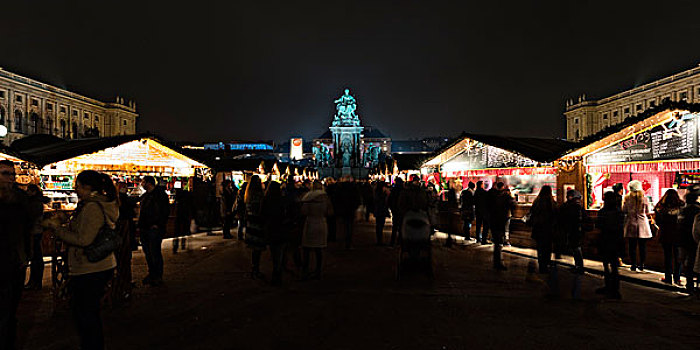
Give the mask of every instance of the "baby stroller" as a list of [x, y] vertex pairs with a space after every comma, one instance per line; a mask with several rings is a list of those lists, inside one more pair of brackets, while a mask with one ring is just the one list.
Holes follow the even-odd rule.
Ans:
[[411, 266], [416, 267], [416, 269], [424, 268], [429, 276], [433, 278], [431, 240], [432, 230], [429, 218], [426, 212], [418, 211], [409, 211], [404, 216], [401, 235], [399, 256], [397, 270], [397, 279], [400, 280], [403, 271], [406, 267]]

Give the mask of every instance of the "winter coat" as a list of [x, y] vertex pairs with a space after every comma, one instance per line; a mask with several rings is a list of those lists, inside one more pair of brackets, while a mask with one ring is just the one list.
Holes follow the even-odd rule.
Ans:
[[631, 202], [626, 200], [623, 205], [622, 210], [626, 215], [624, 231], [624, 236], [628, 238], [641, 238], [645, 239], [652, 238], [651, 230], [648, 218], [649, 208], [648, 200], [644, 197], [642, 197], [642, 211], [640, 212], [636, 211]]
[[478, 216], [484, 216], [488, 215], [488, 194], [486, 190], [482, 188], [477, 188], [474, 193], [474, 198], [475, 214]]
[[337, 186], [335, 190], [336, 200], [334, 203], [334, 211], [336, 216], [347, 218], [354, 218], [355, 212], [359, 206], [361, 201], [361, 195], [355, 183], [351, 182], [341, 182], [336, 185]]
[[31, 254], [31, 231], [34, 220], [30, 214], [28, 198], [25, 192], [14, 187], [6, 198], [0, 198], [0, 278], [7, 280], [16, 273], [17, 269], [26, 264]]
[[566, 237], [567, 244], [571, 248], [576, 248], [582, 246], [584, 234], [583, 225], [587, 219], [587, 215], [579, 199], [572, 199], [563, 204], [560, 209], [560, 228], [564, 237]]
[[283, 201], [265, 201], [263, 198], [262, 207], [262, 214], [265, 224], [265, 238], [267, 243], [273, 245], [277, 245], [285, 243], [287, 239], [289, 227], [289, 222], [287, 218], [287, 211]]
[[655, 222], [659, 228], [658, 233], [660, 244], [679, 244], [681, 240], [681, 236], [679, 218], [680, 213], [682, 208], [668, 208], [659, 203], [655, 209]]
[[262, 193], [251, 195], [245, 203], [246, 229], [245, 240], [246, 244], [254, 248], [264, 248], [267, 244], [265, 233], [265, 220], [262, 211], [262, 202], [263, 196]]
[[56, 230], [56, 236], [68, 244], [67, 258], [69, 275], [79, 275], [104, 271], [112, 269], [116, 267], [116, 259], [113, 253], [101, 260], [96, 262], [92, 262], [88, 261], [83, 248], [92, 244], [101, 228], [106, 224], [114, 229], [119, 215], [119, 208], [116, 201], [108, 201], [106, 197], [93, 191], [87, 198], [80, 201], [76, 210], [68, 225], [61, 227]]
[[399, 199], [404, 188], [404, 185], [394, 184], [390, 191], [387, 201], [388, 206], [391, 211], [392, 216], [396, 217], [400, 217], [398, 206]]
[[692, 235], [696, 246], [697, 246], [696, 250], [695, 263], [694, 261], [693, 271], [700, 274], [700, 216], [696, 215], [695, 218], [692, 230]]
[[390, 217], [388, 202], [388, 197], [387, 193], [383, 190], [379, 191], [379, 192], [375, 191], [373, 200], [374, 204], [374, 217]]
[[619, 207], [609, 208], [605, 207], [598, 212], [596, 225], [599, 229], [601, 233], [599, 243], [599, 254], [605, 258], [610, 259], [614, 259], [625, 255], [625, 247], [623, 234], [625, 219], [624, 214]]
[[313, 190], [304, 195], [302, 199], [302, 207], [301, 211], [305, 218], [302, 240], [302, 246], [310, 248], [323, 248], [327, 246], [328, 227], [326, 217], [333, 214], [333, 208], [329, 197], [324, 190]]
[[529, 222], [532, 227], [532, 238], [537, 241], [546, 241], [553, 242], [557, 233], [558, 228], [557, 224], [558, 210], [556, 203], [554, 203], [552, 208], [542, 205], [536, 200], [530, 211], [530, 220]]
[[153, 225], [157, 225], [160, 232], [164, 235], [170, 213], [169, 200], [164, 188], [160, 186], [156, 186], [153, 190], [142, 195], [140, 202], [141, 203], [139, 216], [138, 227], [142, 229], [150, 229]]
[[235, 203], [237, 196], [237, 189], [234, 188], [231, 190], [224, 189], [221, 194], [220, 203], [220, 213], [222, 218], [232, 214]]
[[468, 188], [461, 191], [460, 196], [460, 207], [462, 218], [466, 221], [470, 221], [474, 220], [475, 211], [474, 204], [474, 191]]
[[510, 217], [515, 208], [515, 202], [508, 192], [494, 189], [489, 191], [489, 208], [488, 212], [489, 222], [489, 226], [492, 231], [499, 233], [505, 233], [507, 230], [506, 224], [507, 225]]
[[684, 206], [679, 216], [680, 240], [679, 245], [687, 250], [696, 249], [697, 245], [694, 239], [693, 234], [693, 227], [696, 215], [700, 214], [700, 204], [696, 203], [689, 203]]
[[402, 190], [398, 200], [397, 211], [402, 218], [408, 211], [422, 211], [429, 214], [429, 204], [430, 200], [429, 195], [425, 190], [418, 185], [408, 183]]

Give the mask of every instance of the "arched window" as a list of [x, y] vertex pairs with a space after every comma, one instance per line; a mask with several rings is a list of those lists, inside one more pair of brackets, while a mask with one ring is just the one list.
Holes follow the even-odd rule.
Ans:
[[69, 135], [66, 133], [68, 132], [67, 128], [67, 124], [65, 120], [60, 120], [60, 136], [65, 139], [66, 137], [67, 139]]
[[15, 110], [14, 113], [14, 124], [13, 131], [19, 133], [23, 133], [24, 128], [23, 127], [24, 120], [23, 119], [23, 114], [21, 110]]
[[0, 125], [6, 125], [5, 114], [5, 110], [1, 105], [0, 107]]
[[41, 118], [35, 113], [31, 113], [29, 118], [28, 129], [28, 134], [34, 134], [41, 133]]
[[78, 124], [75, 122], [73, 122], [71, 126], [71, 138], [74, 139], [78, 138]]
[[50, 117], [47, 117], [45, 125], [45, 133], [52, 135], [55, 134], [54, 125], [54, 123], [52, 117], [48, 116]]

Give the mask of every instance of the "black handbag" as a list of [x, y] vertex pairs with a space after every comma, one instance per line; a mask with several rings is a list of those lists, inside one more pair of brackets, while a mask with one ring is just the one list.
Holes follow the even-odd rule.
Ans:
[[84, 252], [89, 262], [95, 262], [100, 261], [108, 257], [112, 253], [116, 251], [119, 247], [121, 240], [117, 231], [108, 225], [106, 215], [103, 207], [101, 203], [97, 202], [100, 206], [102, 210], [104, 218], [104, 223], [98, 232], [92, 243], [84, 248]]

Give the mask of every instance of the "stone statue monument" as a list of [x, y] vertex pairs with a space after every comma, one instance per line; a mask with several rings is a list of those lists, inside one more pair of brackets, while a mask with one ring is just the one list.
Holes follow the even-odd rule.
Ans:
[[355, 112], [357, 108], [356, 101], [354, 97], [350, 95], [349, 89], [345, 89], [344, 93], [341, 97], [334, 101], [336, 105], [336, 114], [332, 123], [332, 126], [351, 126], [355, 127], [360, 126], [360, 122], [359, 117]]

